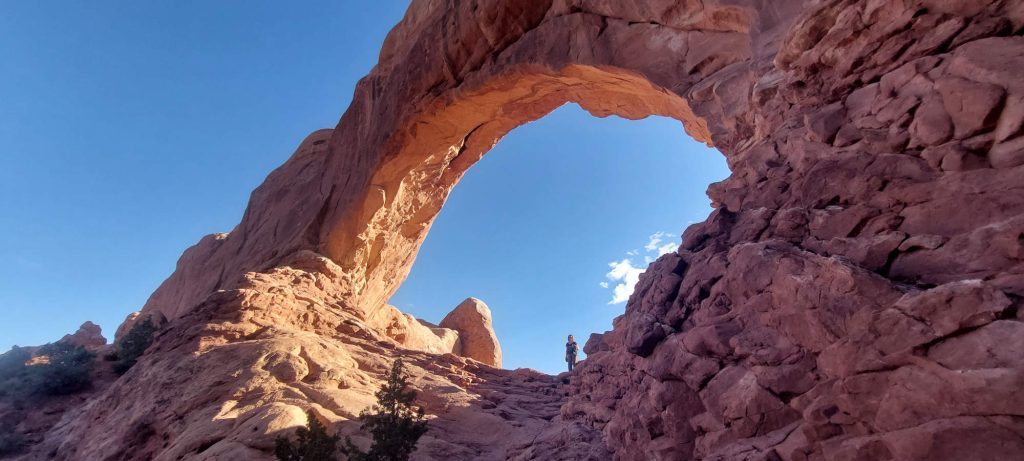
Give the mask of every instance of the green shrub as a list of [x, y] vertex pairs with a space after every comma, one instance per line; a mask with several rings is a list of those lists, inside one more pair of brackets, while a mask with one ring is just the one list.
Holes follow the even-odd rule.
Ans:
[[33, 357], [26, 348], [15, 348], [0, 356], [0, 396], [9, 397], [17, 403], [22, 403], [27, 398], [38, 395], [63, 395], [77, 392], [92, 386], [91, 375], [95, 355], [84, 348], [65, 341], [60, 341], [42, 346], [36, 351], [35, 355], [44, 359], [30, 365], [25, 363]]
[[143, 321], [136, 324], [121, 338], [115, 344], [116, 360], [113, 366], [114, 371], [120, 374], [127, 372], [152, 343], [154, 335], [157, 330], [156, 326], [152, 322], [149, 317]]
[[5, 397], [11, 397], [11, 400], [18, 401], [22, 400], [28, 393], [25, 385], [26, 371], [26, 367], [25, 363], [31, 358], [31, 353], [25, 348], [15, 346], [9, 351], [0, 356], [0, 398]]
[[353, 461], [406, 461], [414, 450], [419, 439], [428, 429], [422, 408], [412, 410], [412, 404], [416, 397], [416, 392], [407, 390], [407, 380], [403, 373], [403, 362], [399, 359], [394, 362], [388, 380], [376, 394], [377, 404], [360, 414], [361, 429], [371, 432], [373, 443], [368, 451], [364, 452], [352, 443], [351, 439], [347, 438], [342, 450]]
[[329, 436], [324, 427], [310, 410], [307, 414], [307, 426], [298, 428], [296, 432], [297, 439], [294, 445], [286, 436], [278, 436], [275, 440], [275, 456], [282, 461], [334, 461], [338, 443], [340, 439], [337, 435]]
[[83, 347], [75, 345], [65, 341], [59, 341], [41, 347], [36, 355], [48, 357], [47, 362], [26, 366], [28, 377], [27, 382], [39, 393], [46, 395], [62, 395], [74, 393], [87, 388], [91, 385], [91, 373], [95, 357], [94, 353], [90, 352]]
[[22, 348], [17, 346], [13, 346], [10, 351], [0, 354], [0, 381], [17, 375], [23, 372], [25, 367], [25, 363], [31, 358], [31, 354], [26, 348]]

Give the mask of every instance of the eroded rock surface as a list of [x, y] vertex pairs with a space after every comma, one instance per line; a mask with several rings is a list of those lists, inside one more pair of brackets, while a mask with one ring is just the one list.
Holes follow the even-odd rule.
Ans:
[[[351, 417], [368, 404], [391, 357], [407, 356], [428, 410], [438, 421], [417, 456], [423, 459], [608, 459], [639, 460], [912, 460], [1019, 459], [1024, 453], [1020, 313], [1024, 285], [1024, 3], [1008, 0], [737, 0], [723, 1], [482, 0], [459, 2], [416, 1], [385, 41], [377, 67], [357, 86], [352, 104], [335, 129], [316, 131], [254, 192], [242, 221], [231, 233], [210, 235], [184, 253], [174, 274], [156, 291], [141, 312], [168, 319], [154, 346], [133, 369], [51, 430], [32, 456], [53, 453], [60, 459], [268, 459], [273, 436], [298, 424], [303, 410], [312, 407], [345, 433], [352, 433]], [[705, 222], [686, 229], [679, 250], [651, 264], [612, 330], [587, 341], [588, 358], [569, 378], [570, 385], [524, 372], [504, 372], [456, 357], [415, 351], [396, 331], [424, 332], [384, 303], [404, 279], [435, 215], [462, 174], [507, 132], [567, 102], [577, 102], [596, 116], [674, 116], [695, 139], [714, 144], [726, 156], [733, 175], [708, 189], [717, 210]], [[476, 442], [481, 427], [502, 438]]]
[[610, 447], [623, 459], [673, 459], [682, 452], [696, 459], [805, 460], [909, 460], [1014, 459], [1024, 456], [1024, 402], [1014, 390], [1024, 383], [1024, 367], [1005, 356], [1024, 350], [1009, 332], [1018, 327], [1024, 286], [1024, 172], [1021, 168], [1021, 114], [1016, 107], [1024, 90], [1012, 74], [1024, 68], [1021, 4], [1006, 2], [827, 2], [814, 2], [795, 19], [770, 67], [749, 73], [739, 87], [750, 96], [735, 124], [749, 136], [726, 154], [734, 175], [708, 190], [719, 207], [706, 222], [686, 229], [679, 252], [664, 256], [647, 269], [616, 328], [587, 342], [592, 354], [581, 368], [563, 417], [584, 419], [603, 429]]
[[[438, 354], [408, 349], [394, 339], [363, 322], [359, 313], [337, 305], [334, 295], [340, 268], [328, 259], [310, 252], [302, 252], [267, 273], [249, 273], [237, 289], [218, 291], [202, 307], [160, 330], [153, 345], [123, 377], [87, 394], [54, 425], [24, 459], [211, 459], [272, 459], [274, 436], [292, 433], [297, 426], [305, 424], [305, 410], [312, 409], [336, 432], [366, 442], [354, 417], [375, 402], [374, 394], [386, 378], [394, 358], [403, 358], [411, 384], [431, 420], [429, 432], [421, 439], [415, 459], [557, 459], [564, 454], [572, 459], [610, 459], [598, 430], [578, 422], [561, 420], [560, 411], [568, 388], [563, 381], [531, 370], [501, 370], [450, 353]], [[110, 366], [99, 363], [99, 371]]]
[[107, 344], [107, 340], [102, 334], [101, 327], [90, 321], [85, 321], [75, 333], [66, 335], [60, 341], [65, 341], [78, 346], [93, 349], [103, 346]]
[[500, 345], [492, 326], [492, 319], [490, 309], [483, 301], [470, 297], [461, 303], [441, 321], [440, 326], [444, 328], [449, 328], [458, 332], [458, 344], [455, 351], [458, 355], [470, 358], [495, 367], [501, 367], [502, 357]]

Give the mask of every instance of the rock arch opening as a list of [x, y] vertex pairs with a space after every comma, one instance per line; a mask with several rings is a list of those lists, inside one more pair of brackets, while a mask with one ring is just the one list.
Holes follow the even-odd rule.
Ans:
[[[479, 298], [491, 308], [494, 330], [501, 345], [504, 368], [528, 367], [556, 374], [566, 369], [559, 350], [567, 334], [574, 334], [582, 348], [590, 334], [610, 330], [613, 317], [623, 314], [625, 299], [639, 272], [661, 253], [678, 249], [680, 233], [687, 223], [703, 221], [711, 211], [705, 190], [710, 182], [723, 179], [727, 172], [722, 155], [692, 140], [674, 118], [650, 117], [636, 121], [616, 117], [598, 118], [570, 103], [536, 121], [513, 130], [464, 175], [433, 223], [408, 277], [388, 304], [422, 319], [437, 322], [468, 296]], [[661, 238], [656, 248], [650, 243]]]
[[[730, 88], [747, 83], [747, 63], [760, 52], [752, 47], [752, 35], [766, 33], [781, 25], [771, 16], [752, 31], [755, 12], [731, 6], [694, 4], [683, 8], [635, 9], [616, 4], [580, 6], [569, 2], [481, 2], [449, 11], [441, 3], [415, 2], [385, 41], [377, 67], [357, 85], [353, 101], [336, 128], [311, 134], [294, 155], [255, 190], [241, 222], [231, 233], [208, 236], [184, 254], [178, 269], [153, 295], [143, 308], [172, 320], [187, 314], [211, 294], [242, 282], [248, 273], [268, 270], [286, 263], [299, 251], [308, 250], [327, 257], [339, 266], [336, 294], [338, 305], [367, 317], [379, 311], [406, 276], [417, 249], [449, 191], [470, 166], [510, 129], [536, 119], [570, 101], [597, 116], [617, 115], [629, 119], [658, 115], [682, 121], [688, 134], [700, 142], [719, 145], [726, 151], [740, 140], [738, 135], [757, 134], [735, 116], [748, 106], [750, 97]], [[701, 117], [690, 106], [695, 100], [700, 107]], [[710, 74], [718, 75], [714, 81], [702, 82]]]
[[[679, 121], [690, 136], [711, 146], [711, 140], [706, 123], [694, 114], [683, 98], [631, 71], [612, 67], [569, 65], [557, 71], [528, 69], [499, 74], [453, 100], [442, 100], [405, 124], [407, 128], [386, 139], [384, 157], [373, 171], [363, 192], [344, 215], [334, 218], [328, 213], [321, 228], [320, 251], [339, 265], [352, 283], [343, 302], [363, 312], [371, 326], [384, 331], [407, 347], [434, 352], [458, 351], [467, 346], [461, 337], [485, 336], [484, 342], [495, 342], [480, 350], [496, 351], [498, 346], [493, 334], [457, 330], [460, 338], [453, 340], [449, 332], [414, 319], [386, 304], [407, 276], [418, 251], [450, 192], [472, 166], [512, 129], [543, 117], [564, 104], [575, 103], [594, 116], [607, 117], [612, 115], [632, 120], [653, 116], [667, 117]], [[501, 365], [499, 353], [473, 357], [486, 363]], [[341, 137], [333, 136], [331, 147], [341, 149], [337, 144]], [[473, 315], [489, 323], [489, 316], [475, 313]]]
[[712, 145], [705, 121], [694, 114], [684, 99], [634, 73], [620, 69], [572, 65], [555, 72], [514, 73], [495, 77], [477, 90], [467, 92], [449, 104], [441, 104], [410, 123], [410, 128], [389, 141], [388, 155], [374, 171], [364, 196], [356, 205], [358, 211], [342, 217], [326, 231], [323, 240], [325, 254], [365, 282], [354, 287], [354, 303], [375, 308], [390, 298], [407, 275], [417, 251], [449, 193], [468, 170], [506, 134], [516, 127], [540, 118], [566, 103], [575, 103], [597, 117], [615, 115], [629, 120], [661, 115], [679, 120], [693, 139]]

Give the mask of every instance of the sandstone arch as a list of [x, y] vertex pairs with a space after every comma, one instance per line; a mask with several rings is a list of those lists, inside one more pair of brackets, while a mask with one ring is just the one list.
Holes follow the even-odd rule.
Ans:
[[[575, 375], [561, 411], [503, 431], [528, 443], [464, 457], [607, 456], [605, 445], [622, 459], [956, 459], [977, 456], [1006, 460], [1024, 454], [1024, 405], [1020, 307], [1024, 294], [1024, 134], [1024, 88], [1017, 77], [1024, 64], [1024, 6], [1004, 0], [822, 1], [431, 1], [417, 1], [385, 41], [378, 66], [358, 85], [353, 103], [335, 129], [317, 131], [255, 191], [241, 224], [228, 235], [209, 236], [184, 254], [176, 271], [156, 292], [142, 311], [166, 316], [170, 326], [140, 366], [54, 434], [60, 454], [102, 458], [127, 445], [124, 431], [103, 433], [89, 423], [107, 416], [153, 414], [148, 426], [166, 442], [147, 441], [148, 454], [170, 458], [212, 451], [259, 457], [267, 439], [241, 433], [242, 421], [262, 421], [255, 432], [263, 437], [291, 424], [295, 406], [311, 406], [345, 419], [365, 401], [355, 389], [372, 381], [375, 357], [407, 353], [428, 384], [435, 378], [484, 399], [487, 383], [527, 382], [453, 358], [397, 350], [371, 320], [403, 276], [444, 197], [462, 174], [505, 132], [570, 100], [598, 115], [667, 115], [681, 120], [692, 137], [714, 143], [726, 156], [734, 174], [708, 191], [720, 208], [705, 222], [687, 229], [679, 252], [659, 259], [648, 269], [614, 329], [587, 342], [590, 358]], [[160, 406], [129, 386], [131, 379], [195, 399]], [[203, 432], [224, 437], [209, 445], [176, 419], [218, 420]], [[215, 374], [217, 384], [208, 387], [176, 377], [181, 372]], [[451, 456], [450, 446], [438, 441], [425, 449], [428, 456]], [[452, 412], [448, 435], [467, 449]], [[425, 394], [439, 400], [445, 385]]]
[[369, 189], [355, 213], [347, 212], [323, 230], [322, 251], [365, 282], [357, 291], [354, 305], [379, 306], [389, 299], [407, 275], [420, 245], [448, 195], [468, 169], [513, 128], [541, 117], [566, 102], [577, 102], [593, 114], [601, 116], [616, 115], [633, 119], [654, 115], [670, 116], [694, 127], [698, 137], [710, 143], [703, 121], [695, 116], [682, 98], [652, 85], [642, 77], [617, 69], [572, 65], [551, 74], [502, 75], [488, 80], [482, 88], [460, 97], [458, 101], [416, 120], [415, 134], [410, 134], [393, 155], [388, 156], [374, 172]]
[[[749, 28], [754, 12], [731, 6], [673, 7], [669, 4], [634, 11], [635, 5], [597, 5], [596, 13], [570, 3], [539, 1], [510, 5], [497, 2], [473, 2], [464, 8], [446, 9], [434, 2], [416, 2], [385, 42], [377, 68], [358, 85], [352, 105], [333, 132], [319, 131], [306, 140], [291, 160], [272, 174], [254, 193], [245, 217], [229, 237], [199, 245], [192, 253], [212, 252], [178, 271], [148, 302], [146, 308], [160, 310], [171, 318], [181, 315], [213, 291], [247, 270], [269, 268], [296, 249], [311, 249], [340, 263], [350, 280], [353, 305], [380, 307], [404, 277], [420, 242], [447, 193], [470, 165], [512, 128], [538, 118], [567, 102], [576, 102], [597, 116], [619, 115], [630, 119], [662, 114], [680, 120], [691, 137], [710, 144], [713, 135], [706, 119], [695, 115], [687, 101], [691, 88], [712, 93], [722, 82], [698, 82], [714, 72], [727, 83], [749, 77], [753, 46]], [[221, 273], [227, 278], [199, 282], [183, 273], [190, 270], [198, 274]], [[732, 122], [718, 118], [716, 129], [724, 135]], [[732, 135], [716, 142], [732, 143]], [[715, 99], [703, 105], [721, 105]]]

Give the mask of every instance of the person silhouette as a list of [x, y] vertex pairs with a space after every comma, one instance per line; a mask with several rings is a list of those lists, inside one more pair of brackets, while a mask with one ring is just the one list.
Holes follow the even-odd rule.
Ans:
[[578, 345], [575, 341], [573, 335], [568, 335], [568, 341], [566, 344], [565, 359], [568, 365], [568, 369], [571, 373], [576, 363], [579, 349]]

